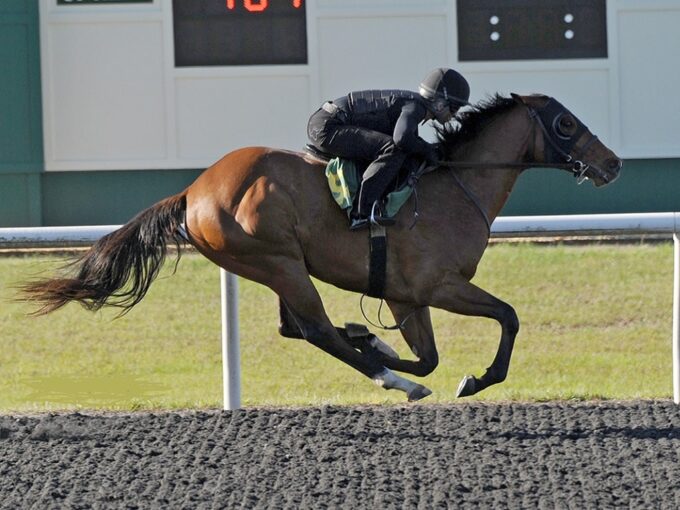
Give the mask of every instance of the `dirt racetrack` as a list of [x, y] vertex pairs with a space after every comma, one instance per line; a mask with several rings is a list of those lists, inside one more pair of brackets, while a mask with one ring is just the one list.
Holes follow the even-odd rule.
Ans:
[[0, 508], [403, 508], [680, 508], [680, 408], [669, 401], [587, 403], [418, 405], [399, 407], [330, 407], [295, 409], [249, 409], [231, 412], [141, 413], [122, 415], [96, 415], [74, 414], [29, 416], [0, 416]]

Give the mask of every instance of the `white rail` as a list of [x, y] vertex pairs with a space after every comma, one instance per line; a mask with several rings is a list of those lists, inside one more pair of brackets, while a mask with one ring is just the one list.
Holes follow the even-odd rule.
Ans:
[[[492, 226], [492, 238], [536, 237], [574, 235], [582, 236], [660, 234], [673, 235], [674, 242], [673, 337], [672, 335], [674, 403], [680, 404], [680, 239], [680, 212], [663, 213], [615, 214], [503, 217], [496, 219]], [[220, 270], [221, 294], [224, 410], [240, 408], [240, 376], [237, 280], [235, 276]], [[67, 246], [93, 244], [97, 239], [120, 227], [115, 225], [107, 226], [73, 227], [0, 228], [0, 248], [21, 247]]]

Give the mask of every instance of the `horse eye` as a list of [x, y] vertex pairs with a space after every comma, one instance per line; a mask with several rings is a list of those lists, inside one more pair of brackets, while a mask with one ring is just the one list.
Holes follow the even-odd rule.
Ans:
[[576, 130], [577, 125], [574, 119], [570, 116], [565, 116], [560, 119], [558, 126], [559, 130], [563, 136], [570, 136], [574, 134]]

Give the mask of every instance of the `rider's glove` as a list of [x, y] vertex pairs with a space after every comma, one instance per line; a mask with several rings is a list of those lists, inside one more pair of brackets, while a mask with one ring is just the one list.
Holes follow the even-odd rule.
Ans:
[[440, 157], [437, 144], [429, 144], [424, 157], [428, 164], [433, 166], [438, 164]]

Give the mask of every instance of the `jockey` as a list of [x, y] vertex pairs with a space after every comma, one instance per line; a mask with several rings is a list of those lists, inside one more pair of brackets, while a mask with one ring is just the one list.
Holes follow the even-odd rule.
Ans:
[[353, 216], [350, 229], [355, 230], [365, 227], [371, 221], [384, 225], [392, 224], [395, 220], [382, 216], [380, 209], [380, 200], [409, 156], [418, 156], [434, 166], [438, 159], [436, 146], [427, 142], [418, 136], [418, 124], [433, 119], [443, 124], [451, 120], [461, 106], [468, 104], [470, 88], [464, 77], [453, 69], [437, 68], [427, 75], [420, 85], [418, 93], [404, 90], [372, 90], [358, 91], [325, 103], [310, 117], [308, 125], [308, 136], [312, 144], [320, 150], [343, 158], [354, 159], [370, 163], [364, 173], [359, 194], [358, 209]]

